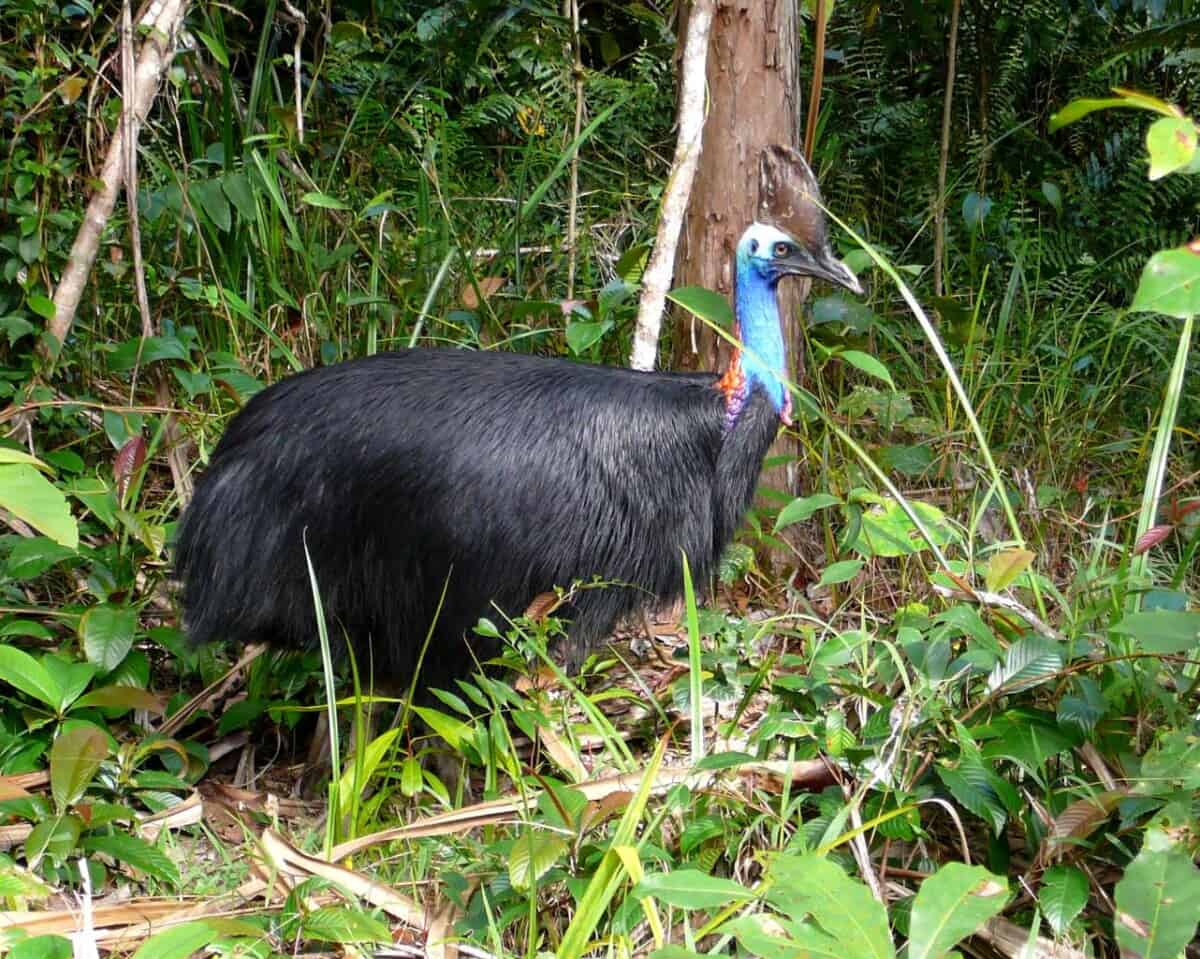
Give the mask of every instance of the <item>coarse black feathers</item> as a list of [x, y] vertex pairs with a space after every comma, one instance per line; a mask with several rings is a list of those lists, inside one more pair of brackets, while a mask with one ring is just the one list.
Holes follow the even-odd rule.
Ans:
[[[310, 646], [317, 632], [304, 550], [307, 541], [331, 634], [351, 636], [360, 668], [403, 683], [410, 677], [444, 587], [446, 595], [420, 679], [433, 686], [463, 672], [472, 662], [461, 640], [495, 603], [512, 616], [540, 593], [595, 576], [624, 586], [581, 590], [573, 604], [568, 659], [577, 664], [619, 618], [650, 599], [676, 596], [682, 585], [681, 553], [686, 553], [698, 583], [710, 576], [751, 499], [763, 458], [779, 426], [778, 414], [761, 390], [750, 395], [735, 430], [724, 432], [725, 401], [712, 376], [644, 373], [516, 354], [420, 349], [374, 356], [296, 375], [258, 394], [233, 421], [219, 444], [184, 517], [175, 555], [191, 640], [269, 641], [282, 647]], [[482, 660], [496, 651], [475, 635], [471, 647]]]
[[762, 216], [794, 224], [755, 223], [745, 231], [736, 250], [735, 315], [744, 350], [736, 350], [723, 376], [646, 373], [515, 354], [423, 348], [380, 355], [296, 375], [259, 393], [229, 425], [181, 522], [175, 571], [182, 582], [185, 625], [195, 643], [267, 641], [286, 648], [310, 645], [317, 632], [305, 547], [307, 543], [331, 635], [350, 638], [360, 670], [395, 686], [410, 683], [430, 626], [435, 630], [419, 676], [424, 685], [444, 683], [495, 652], [494, 643], [474, 636], [473, 627], [482, 616], [520, 614], [537, 595], [597, 577], [613, 586], [578, 590], [570, 606], [566, 661], [576, 666], [621, 617], [649, 601], [673, 598], [682, 591], [682, 555], [687, 555], [697, 585], [706, 585], [752, 498], [763, 457], [782, 422], [790, 422], [791, 398], [775, 287], [785, 275], [821, 277], [858, 292], [858, 280], [831, 252], [815, 180], [799, 153], [775, 147], [761, 159]]

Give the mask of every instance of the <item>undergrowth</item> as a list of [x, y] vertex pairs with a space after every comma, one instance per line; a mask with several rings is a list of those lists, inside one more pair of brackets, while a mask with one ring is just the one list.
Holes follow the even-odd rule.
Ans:
[[[0, 895], [14, 918], [3, 942], [15, 956], [62, 955], [75, 895], [95, 904], [92, 934], [105, 949], [159, 929], [147, 955], [274, 953], [383, 943], [435, 951], [452, 939], [488, 955], [894, 955], [1049, 955], [1182, 954], [1196, 930], [1200, 540], [1200, 395], [1187, 351], [1191, 320], [1164, 301], [1133, 313], [1147, 259], [1197, 232], [1194, 175], [1146, 180], [1143, 114], [1100, 114], [1052, 132], [1049, 112], [1116, 83], [1152, 87], [1170, 101], [1194, 107], [1194, 25], [1176, 12], [1078, 9], [1065, 24], [1055, 5], [965, 4], [944, 297], [934, 298], [926, 267], [941, 76], [909, 53], [918, 41], [941, 59], [945, 17], [931, 8], [838, 4], [817, 159], [829, 203], [880, 256], [842, 232], [843, 254], [873, 283], [865, 303], [817, 290], [809, 305], [795, 429], [811, 486], [800, 498], [765, 490], [722, 568], [712, 601], [638, 623], [569, 678], [550, 654], [562, 630], [553, 599], [479, 627], [508, 641], [502, 661], [406, 706], [381, 691], [369, 663], [331, 665], [319, 656], [190, 648], [180, 629], [168, 569], [178, 507], [231, 415], [262, 386], [301, 368], [415, 343], [536, 351], [619, 365], [628, 353], [638, 282], [672, 143], [674, 22], [660, 6], [583, 4], [579, 137], [571, 19], [546, 3], [381, 4], [327, 24], [307, 6], [299, 110], [292, 78], [297, 25], [272, 1], [253, 15], [201, 4], [140, 142], [138, 216], [152, 328], [138, 312], [128, 206], [119, 205], [68, 341], [47, 342], [53, 294], [121, 104], [111, 89], [114, 22], [88, 5], [29, 0], [0, 9], [5, 147], [0, 198], [0, 393], [8, 404], [0, 477], [9, 532], [0, 537]], [[331, 702], [345, 727], [331, 788], [316, 801], [300, 789], [307, 748]], [[577, 159], [577, 242], [564, 245]], [[938, 321], [923, 332], [901, 278]]]

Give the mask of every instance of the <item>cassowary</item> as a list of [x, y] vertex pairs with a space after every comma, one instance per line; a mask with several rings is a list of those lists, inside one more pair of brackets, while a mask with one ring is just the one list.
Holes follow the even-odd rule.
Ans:
[[697, 582], [706, 583], [752, 499], [763, 458], [791, 408], [776, 287], [784, 276], [810, 276], [860, 290], [853, 274], [832, 255], [819, 210], [802, 236], [759, 222], [747, 228], [736, 248], [735, 316], [744, 351], [736, 351], [723, 375], [648, 373], [527, 355], [447, 349], [408, 349], [296, 374], [261, 392], [233, 419], [215, 451], [182, 520], [175, 552], [187, 630], [196, 644], [221, 639], [296, 647], [310, 645], [317, 632], [304, 544], [312, 560], [331, 636], [349, 638], [361, 671], [403, 688], [410, 681], [431, 624], [434, 634], [421, 668], [421, 685], [440, 685], [496, 652], [493, 644], [471, 632], [480, 617], [520, 613], [537, 594], [597, 576], [614, 586], [577, 590], [568, 610], [567, 663], [575, 667], [620, 618], [648, 602], [675, 597], [682, 591], [682, 554], [686, 554]]

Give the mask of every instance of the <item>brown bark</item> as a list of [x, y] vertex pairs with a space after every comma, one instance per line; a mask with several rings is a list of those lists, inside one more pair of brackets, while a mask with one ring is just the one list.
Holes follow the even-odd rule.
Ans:
[[[759, 154], [769, 144], [799, 145], [801, 105], [797, 48], [798, 28], [797, 0], [718, 0], [708, 58], [709, 113], [705, 126], [705, 146], [700, 158], [675, 268], [676, 286], [700, 285], [727, 295], [732, 295], [735, 245], [742, 232], [755, 218], [758, 199]], [[727, 360], [728, 346], [705, 326], [684, 319], [675, 346], [674, 365], [678, 368], [722, 370]], [[780, 302], [794, 380], [802, 382], [803, 356], [799, 307], [807, 293], [808, 282], [780, 284]], [[795, 490], [794, 470], [780, 468], [764, 474], [764, 484], [790, 492]], [[771, 453], [795, 453], [795, 444], [782, 436]]]

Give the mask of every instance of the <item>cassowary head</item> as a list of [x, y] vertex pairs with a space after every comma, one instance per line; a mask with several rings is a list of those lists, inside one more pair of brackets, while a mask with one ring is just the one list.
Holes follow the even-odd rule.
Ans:
[[863, 289], [854, 273], [835, 257], [823, 230], [818, 236], [807, 238], [807, 242], [794, 238], [780, 229], [764, 223], [755, 223], [746, 230], [737, 247], [738, 268], [756, 274], [773, 286], [784, 276], [790, 275], [811, 277], [828, 281], [844, 287], [854, 293], [861, 294]]

